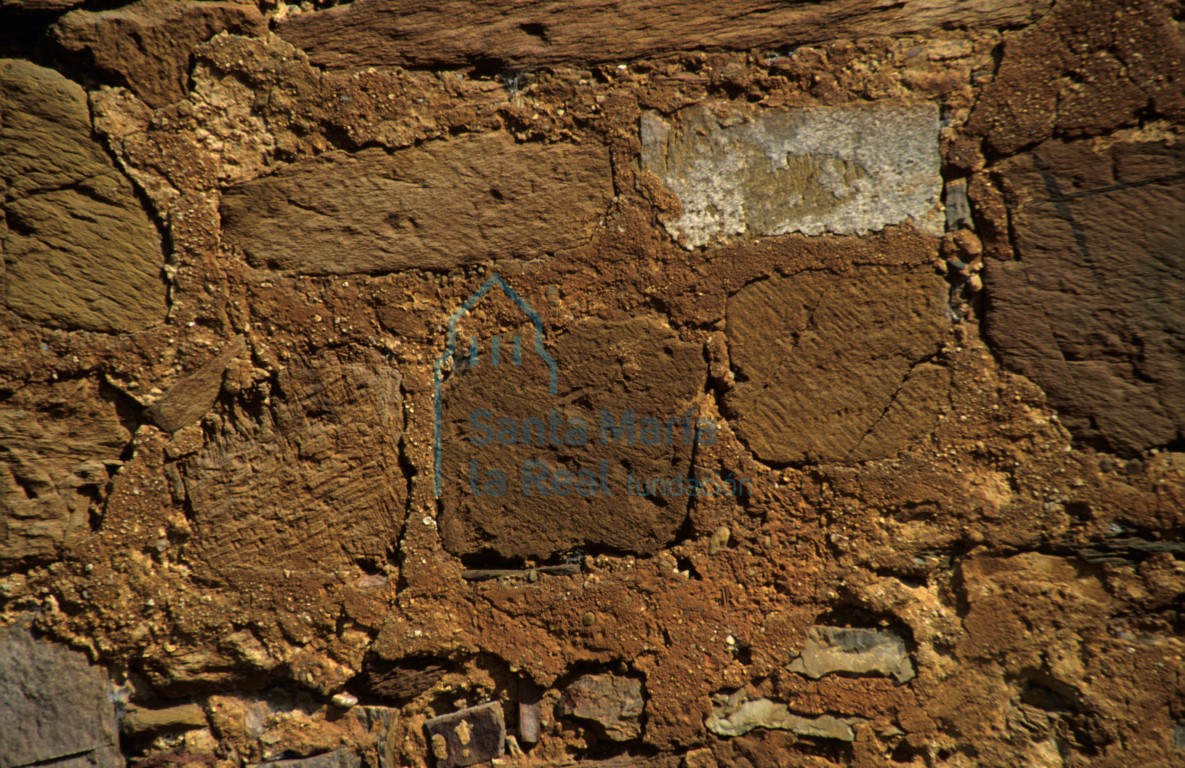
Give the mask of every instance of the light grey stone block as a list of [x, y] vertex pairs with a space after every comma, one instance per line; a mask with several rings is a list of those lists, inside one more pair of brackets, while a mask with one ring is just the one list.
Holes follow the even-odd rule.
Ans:
[[740, 236], [773, 236], [796, 232], [808, 234], [863, 234], [908, 221], [929, 234], [940, 235], [944, 227], [941, 192], [938, 113], [934, 105], [890, 105], [809, 108], [765, 113], [747, 118], [719, 118], [702, 106], [687, 108], [671, 123], [650, 112], [641, 119], [642, 167], [654, 173], [679, 200], [682, 214], [665, 221], [668, 230], [684, 247], [697, 247]]

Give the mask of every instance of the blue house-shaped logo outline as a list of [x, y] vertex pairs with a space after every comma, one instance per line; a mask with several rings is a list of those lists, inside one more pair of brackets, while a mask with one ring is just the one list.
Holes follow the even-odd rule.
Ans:
[[[446, 350], [434, 363], [434, 428], [433, 439], [434, 491], [436, 499], [442, 495], [442, 476], [443, 386], [444, 370], [449, 361], [457, 359], [457, 324], [496, 285], [531, 321], [534, 328], [534, 352], [548, 365], [549, 377], [548, 393], [555, 396], [558, 391], [558, 367], [554, 357], [544, 348], [544, 329], [541, 317], [499, 274], [493, 273], [484, 284], [458, 307], [449, 318]], [[471, 340], [468, 358], [469, 366], [476, 366], [478, 359], [478, 343], [476, 338]], [[521, 363], [521, 342], [516, 336], [512, 361], [515, 366]], [[494, 365], [498, 365], [500, 358], [499, 338], [495, 337], [491, 352]]]

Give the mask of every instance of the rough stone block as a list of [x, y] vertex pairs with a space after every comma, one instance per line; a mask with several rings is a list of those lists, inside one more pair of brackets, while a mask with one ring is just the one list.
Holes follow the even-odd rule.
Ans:
[[999, 165], [1009, 208], [1017, 261], [988, 261], [984, 283], [989, 296], [985, 324], [988, 339], [1006, 365], [1040, 385], [1068, 428], [1081, 440], [1109, 450], [1130, 454], [1175, 442], [1185, 436], [1185, 303], [1185, 159], [1185, 144], [1115, 143], [1099, 148], [1088, 142], [1050, 142]]
[[[591, 319], [574, 323], [551, 349], [557, 368], [557, 389], [550, 393], [548, 372], [533, 351], [533, 328], [510, 325], [522, 319], [507, 315], [507, 330], [487, 333], [478, 326], [464, 332], [479, 339], [481, 350], [476, 367], [462, 361], [442, 383], [441, 505], [440, 532], [445, 547], [457, 555], [494, 553], [506, 559], [529, 558], [540, 560], [577, 548], [606, 547], [625, 552], [654, 553], [674, 539], [687, 513], [689, 497], [678, 488], [648, 495], [636, 489], [649, 478], [687, 478], [693, 471], [691, 463], [696, 416], [707, 373], [701, 346], [683, 341], [659, 320], [645, 316], [615, 323]], [[492, 346], [495, 335], [510, 348], [514, 337], [522, 338], [522, 365], [509, 365], [510, 351], [500, 365], [492, 365]], [[483, 310], [493, 312], [509, 302], [482, 303]], [[676, 426], [664, 431], [662, 424], [670, 419]]]
[[159, 234], [138, 201], [129, 182], [92, 138], [85, 91], [55, 72], [24, 61], [0, 60], [0, 202], [4, 215], [0, 222], [0, 246], [5, 268], [0, 274], [7, 308], [31, 320], [53, 326], [111, 332], [140, 330], [162, 321], [165, 314], [165, 286], [160, 273], [163, 261]]
[[985, 135], [990, 152], [1006, 156], [1055, 136], [1103, 134], [1122, 126], [1136, 124], [1135, 116], [1153, 103], [1158, 118], [1179, 121], [1185, 118], [1185, 93], [1177, 77], [1167, 74], [1185, 71], [1185, 38], [1171, 6], [1156, 0], [1126, 0], [1122, 2], [1075, 2], [1054, 4], [1042, 20], [1007, 41], [996, 76], [983, 90], [968, 121], [967, 132]]
[[775, 463], [859, 461], [890, 456], [933, 429], [948, 397], [949, 379], [945, 369], [928, 361], [937, 353], [948, 324], [945, 313], [947, 294], [945, 282], [929, 266], [904, 272], [864, 271], [842, 276], [811, 272], [753, 283], [732, 297], [727, 308], [727, 335], [736, 384], [726, 397], [726, 405], [736, 417], [730, 422], [758, 459]]
[[592, 145], [517, 143], [506, 134], [491, 134], [433, 143], [392, 153], [370, 148], [355, 154], [333, 152], [292, 165], [274, 174], [228, 190], [222, 201], [225, 240], [242, 248], [253, 266], [287, 269], [310, 274], [340, 274], [421, 269], [446, 269], [492, 258], [533, 258], [582, 245], [590, 238], [613, 197], [612, 173], [606, 148]]
[[502, 705], [498, 702], [492, 702], [433, 718], [425, 722], [425, 728], [437, 768], [459, 768], [489, 761], [504, 755], [506, 737]]
[[101, 11], [78, 10], [65, 15], [53, 29], [56, 41], [69, 51], [87, 54], [98, 68], [119, 76], [142, 99], [150, 105], [159, 107], [182, 99], [186, 94], [192, 50], [197, 44], [225, 31], [236, 34], [259, 34], [266, 30], [266, 23], [255, 6], [233, 2], [176, 2], [172, 0], [143, 0], [120, 7]]
[[101, 504], [115, 468], [122, 463], [121, 457], [132, 436], [120, 421], [113, 406], [101, 399], [97, 380], [76, 380], [49, 385], [29, 384], [0, 407], [0, 571], [16, 564], [44, 561], [56, 557], [71, 532], [89, 531], [89, 516], [93, 505]]
[[380, 561], [397, 537], [405, 512], [406, 481], [400, 465], [398, 444], [404, 425], [399, 372], [375, 351], [326, 350], [309, 357], [294, 357], [280, 375], [266, 405], [256, 408], [260, 392], [248, 392], [249, 403], [235, 402], [212, 413], [212, 429], [199, 450], [177, 462], [185, 496], [201, 534], [193, 544], [200, 569], [209, 577], [250, 585], [285, 568], [304, 573], [327, 572], [362, 558]]
[[931, 105], [891, 105], [812, 108], [722, 120], [702, 106], [686, 109], [671, 123], [649, 112], [641, 119], [642, 167], [656, 174], [681, 203], [681, 216], [665, 221], [668, 231], [688, 248], [742, 235], [821, 234], [863, 234], [908, 221], [926, 232], [939, 235], [943, 230], [937, 110]]
[[579, 677], [565, 688], [559, 709], [563, 714], [595, 724], [605, 737], [613, 741], [628, 741], [640, 737], [642, 733], [641, 719], [645, 706], [642, 681], [636, 678], [609, 674], [589, 674]]
[[55, 644], [36, 640], [23, 627], [0, 628], [0, 766], [11, 768], [36, 764], [59, 768], [122, 768], [123, 760], [119, 752], [115, 710], [107, 677], [101, 669], [91, 666], [83, 654]]

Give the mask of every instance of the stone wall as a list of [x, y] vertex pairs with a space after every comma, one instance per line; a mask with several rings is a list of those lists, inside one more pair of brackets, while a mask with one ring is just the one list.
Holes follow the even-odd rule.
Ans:
[[1185, 761], [1185, 616], [1185, 172], [1182, 4], [1167, 0], [944, 0], [783, 2], [355, 0], [351, 3], [212, 0], [0, 0], [0, 768], [100, 766], [326, 768], [479, 765], [725, 768], [777, 766], [1171, 766]]

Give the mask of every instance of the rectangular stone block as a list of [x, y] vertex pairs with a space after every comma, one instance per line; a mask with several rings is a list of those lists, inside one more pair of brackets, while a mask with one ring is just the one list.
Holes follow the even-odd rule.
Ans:
[[688, 249], [744, 235], [771, 236], [799, 232], [811, 235], [827, 233], [860, 235], [907, 222], [935, 236], [943, 232], [944, 218], [939, 200], [941, 189], [938, 113], [934, 105], [889, 105], [818, 108], [763, 113], [754, 117], [721, 119], [704, 107], [689, 107], [671, 123], [650, 112], [641, 119], [642, 165], [655, 174], [681, 202], [682, 215], [664, 222], [670, 234]]
[[381, 273], [409, 269], [445, 269], [492, 258], [535, 258], [587, 243], [613, 198], [612, 172], [606, 148], [592, 145], [517, 143], [506, 134], [488, 134], [469, 138], [434, 142], [390, 154], [380, 149], [367, 149], [355, 154], [333, 152], [289, 165], [276, 173], [230, 189], [223, 197], [222, 212], [225, 239], [241, 248], [252, 266], [293, 270], [307, 274]]

